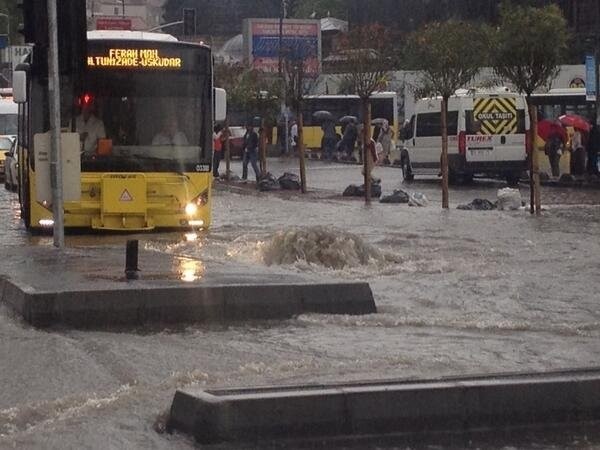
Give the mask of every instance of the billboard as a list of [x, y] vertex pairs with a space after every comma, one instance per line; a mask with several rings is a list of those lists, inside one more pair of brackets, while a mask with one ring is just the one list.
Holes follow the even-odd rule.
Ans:
[[281, 40], [282, 54], [292, 58], [304, 61], [306, 75], [314, 77], [319, 75], [321, 68], [321, 32], [319, 20], [303, 20], [287, 19], [283, 21], [282, 33], [280, 41], [280, 19], [246, 19], [244, 23], [244, 47], [248, 64], [254, 69], [276, 74], [279, 70], [280, 42]]

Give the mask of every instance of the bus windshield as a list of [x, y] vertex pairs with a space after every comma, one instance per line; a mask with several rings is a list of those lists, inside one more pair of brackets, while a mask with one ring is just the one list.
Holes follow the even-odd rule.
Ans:
[[209, 59], [192, 50], [187, 49], [177, 55], [194, 61], [194, 65], [185, 67], [180, 70], [162, 70], [158, 68], [135, 69], [119, 67], [88, 68], [81, 93], [77, 96], [72, 129], [80, 133], [82, 158], [82, 171], [128, 171], [151, 172], [171, 171], [184, 172], [209, 170], [211, 155], [211, 139], [210, 126], [212, 118]]

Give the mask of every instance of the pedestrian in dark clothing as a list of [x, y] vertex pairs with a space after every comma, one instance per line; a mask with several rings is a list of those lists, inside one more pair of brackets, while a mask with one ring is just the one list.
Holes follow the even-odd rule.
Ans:
[[322, 150], [323, 156], [327, 159], [332, 159], [335, 148], [337, 142], [335, 126], [334, 122], [330, 120], [326, 120], [321, 126], [324, 134], [322, 142]]
[[340, 149], [345, 153], [347, 158], [351, 158], [354, 151], [355, 146], [358, 135], [357, 125], [353, 122], [351, 122], [346, 125], [342, 139], [340, 145]]
[[548, 157], [553, 177], [557, 177], [560, 175], [560, 171], [559, 164], [562, 153], [562, 141], [559, 136], [554, 134], [548, 138], [544, 149], [545, 153]]
[[257, 182], [260, 177], [260, 170], [258, 166], [258, 149], [259, 139], [257, 134], [252, 125], [247, 125], [245, 134], [243, 140], [243, 162], [242, 179], [246, 181], [248, 174], [248, 163], [250, 162], [254, 171]]
[[598, 175], [598, 153], [600, 149], [600, 128], [598, 124], [594, 124], [590, 132], [587, 149], [587, 173], [591, 175]]

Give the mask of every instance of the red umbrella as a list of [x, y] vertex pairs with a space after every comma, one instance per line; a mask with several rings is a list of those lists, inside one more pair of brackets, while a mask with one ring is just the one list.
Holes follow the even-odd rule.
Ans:
[[566, 131], [563, 127], [559, 122], [545, 119], [538, 122], [538, 128], [537, 133], [539, 137], [546, 141], [552, 136], [557, 135], [565, 144], [567, 141], [567, 135]]
[[590, 123], [584, 118], [578, 115], [564, 115], [559, 117], [559, 120], [562, 125], [575, 128], [585, 132], [589, 132], [591, 128]]

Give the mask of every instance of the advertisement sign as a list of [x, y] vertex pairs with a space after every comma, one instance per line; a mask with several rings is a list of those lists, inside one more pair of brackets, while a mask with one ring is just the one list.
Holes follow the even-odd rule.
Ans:
[[132, 30], [132, 20], [128, 18], [96, 18], [96, 30]]
[[595, 101], [597, 93], [596, 92], [596, 64], [595, 57], [591, 55], [587, 55], [585, 63], [586, 71], [586, 101]]
[[287, 19], [283, 21], [282, 33], [280, 38], [280, 19], [247, 19], [244, 24], [244, 44], [248, 62], [252, 68], [266, 72], [277, 73], [279, 68], [280, 46], [281, 41], [281, 52], [285, 57], [297, 60], [302, 60], [305, 68], [306, 76], [316, 77], [320, 73], [321, 65], [321, 37], [320, 20], [297, 20]]

